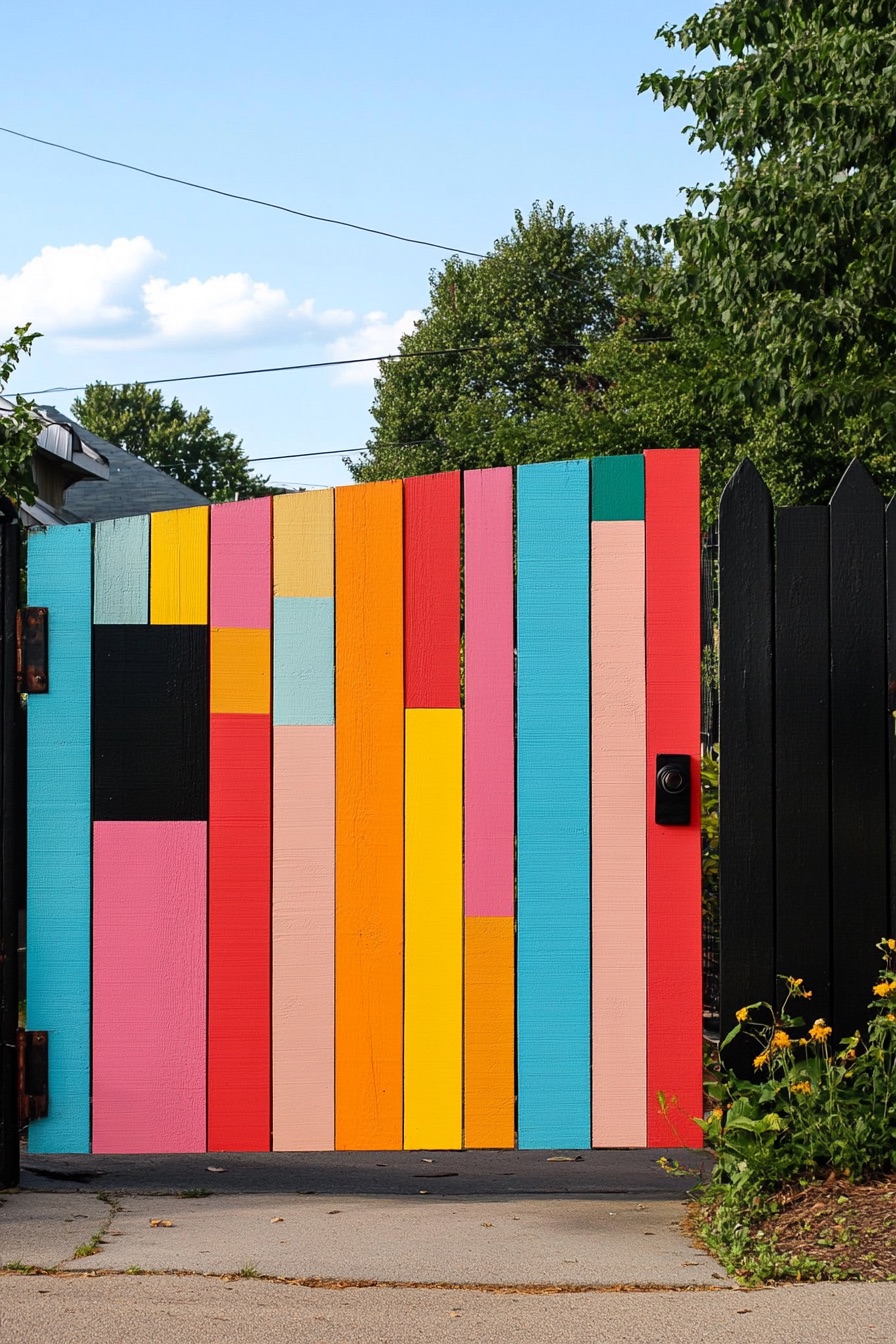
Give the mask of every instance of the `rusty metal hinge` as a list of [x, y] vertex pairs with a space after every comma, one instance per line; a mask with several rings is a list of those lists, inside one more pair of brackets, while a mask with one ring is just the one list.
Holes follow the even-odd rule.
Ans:
[[44, 1117], [48, 1114], [48, 1033], [41, 1031], [27, 1031], [19, 1028], [17, 1035], [18, 1059], [18, 1103], [20, 1123]]
[[48, 609], [44, 607], [24, 607], [17, 610], [17, 688], [19, 693], [36, 694], [46, 693], [49, 689], [48, 658]]

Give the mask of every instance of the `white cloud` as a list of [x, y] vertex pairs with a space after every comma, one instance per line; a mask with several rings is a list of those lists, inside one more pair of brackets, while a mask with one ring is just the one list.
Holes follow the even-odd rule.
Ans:
[[[402, 336], [412, 331], [416, 322], [422, 318], [422, 312], [408, 308], [396, 321], [388, 322], [386, 313], [377, 311], [366, 313], [360, 328], [331, 342], [327, 348], [331, 359], [359, 359], [396, 353]], [[378, 372], [378, 365], [374, 362], [347, 366], [336, 373], [335, 380], [336, 384], [371, 384]]]
[[62, 247], [47, 246], [13, 275], [0, 274], [0, 330], [7, 331], [26, 322], [48, 335], [81, 334], [113, 330], [132, 323], [140, 314], [139, 284], [149, 269], [164, 259], [147, 238], [140, 236], [133, 238], [117, 238], [110, 245], [78, 244]]
[[232, 273], [201, 280], [195, 277], [176, 285], [163, 278], [151, 278], [142, 287], [143, 302], [152, 333], [161, 345], [206, 344], [212, 342], [231, 343], [235, 340], [250, 340], [273, 335], [288, 322], [290, 305], [285, 291], [254, 280], [246, 273]]

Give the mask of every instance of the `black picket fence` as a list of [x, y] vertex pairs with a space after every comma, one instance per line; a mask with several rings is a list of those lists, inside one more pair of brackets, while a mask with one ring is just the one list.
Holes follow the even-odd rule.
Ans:
[[[880, 955], [874, 945], [893, 930], [896, 858], [896, 502], [888, 506], [865, 468], [856, 460], [847, 469], [828, 506], [773, 508], [767, 488], [751, 462], [743, 463], [725, 489], [720, 503], [718, 550], [720, 809], [720, 994], [722, 1034], [729, 1030], [738, 1007], [759, 1000], [780, 1001], [780, 975], [800, 976], [812, 991], [811, 1014], [833, 1024], [835, 1040], [865, 1026]], [[743, 1065], [751, 1043], [743, 1042], [730, 1062]]]

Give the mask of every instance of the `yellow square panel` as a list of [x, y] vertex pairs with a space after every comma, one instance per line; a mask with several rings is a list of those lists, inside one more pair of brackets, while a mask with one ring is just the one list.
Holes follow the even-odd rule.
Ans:
[[252, 713], [267, 714], [271, 712], [271, 644], [270, 631], [263, 629], [212, 628], [211, 634], [210, 713]]

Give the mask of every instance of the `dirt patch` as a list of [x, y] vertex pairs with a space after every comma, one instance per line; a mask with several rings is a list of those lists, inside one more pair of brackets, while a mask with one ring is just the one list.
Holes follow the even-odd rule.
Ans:
[[805, 1188], [791, 1187], [775, 1198], [781, 1209], [756, 1227], [772, 1240], [778, 1254], [808, 1256], [833, 1270], [832, 1277], [846, 1277], [874, 1281], [896, 1280], [896, 1173], [860, 1185], [832, 1175]]

